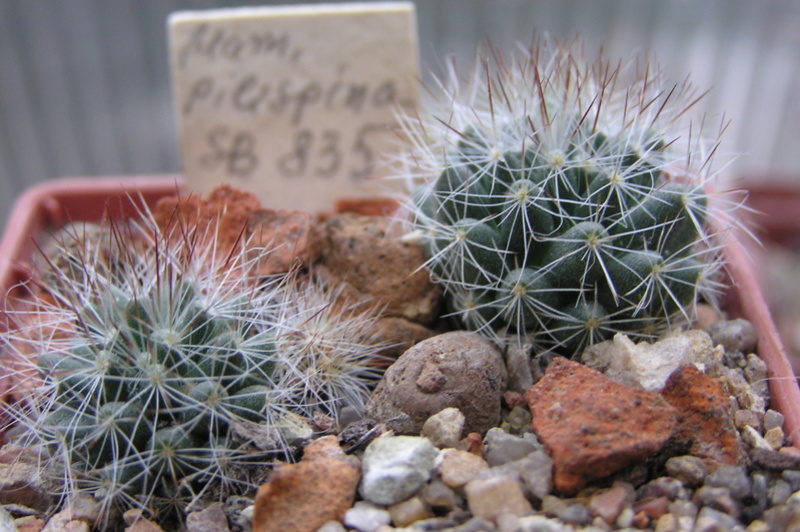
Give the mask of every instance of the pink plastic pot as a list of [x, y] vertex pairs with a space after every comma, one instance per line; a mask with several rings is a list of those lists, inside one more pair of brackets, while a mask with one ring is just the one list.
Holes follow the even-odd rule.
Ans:
[[[62, 179], [36, 186], [19, 198], [10, 218], [0, 248], [0, 294], [7, 295], [14, 285], [29, 278], [29, 262], [35, 251], [34, 240], [45, 231], [55, 229], [69, 221], [98, 221], [107, 210], [115, 217], [134, 215], [143, 203], [153, 206], [160, 198], [182, 191], [183, 181], [181, 177], [172, 175], [159, 177], [87, 178]], [[725, 295], [726, 309], [731, 317], [742, 317], [753, 323], [759, 331], [758, 352], [769, 368], [772, 407], [785, 415], [785, 432], [800, 444], [800, 390], [760, 289], [754, 266], [735, 234], [728, 234], [726, 251], [732, 286]], [[800, 228], [800, 208], [795, 207], [792, 213], [796, 221], [793, 227]], [[759, 207], [767, 213], [773, 207]], [[0, 316], [0, 328], [6, 320]]]

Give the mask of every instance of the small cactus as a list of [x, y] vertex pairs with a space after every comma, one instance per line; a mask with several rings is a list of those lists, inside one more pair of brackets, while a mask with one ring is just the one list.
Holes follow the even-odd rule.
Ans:
[[723, 265], [707, 221], [716, 214], [705, 186], [715, 177], [710, 163], [719, 141], [705, 142], [691, 124], [686, 127], [682, 120], [698, 99], [689, 84], [666, 86], [658, 69], [628, 70], [600, 58], [588, 64], [578, 51], [579, 43], [570, 46], [544, 41], [510, 63], [497, 52], [480, 60], [472, 78], [464, 83], [455, 75], [440, 84], [439, 107], [420, 117], [401, 120], [410, 145], [405, 162], [405, 176], [413, 188], [407, 203], [415, 229], [411, 234], [425, 245], [430, 273], [444, 285], [450, 314], [464, 326], [495, 338], [523, 338], [571, 355], [585, 346], [621, 332], [648, 339], [678, 322], [692, 319], [698, 297], [713, 302], [717, 285], [715, 275]]
[[18, 326], [4, 338], [6, 354], [16, 355], [19, 403], [3, 406], [5, 415], [23, 428], [18, 441], [39, 449], [54, 471], [62, 472], [63, 495], [84, 491], [102, 500], [106, 520], [114, 508], [140, 507], [150, 514], [175, 515], [175, 510], [214, 495], [252, 488], [240, 471], [248, 466], [267, 462], [273, 457], [292, 458], [290, 426], [309, 425], [317, 413], [335, 418], [345, 405], [363, 410], [368, 390], [381, 373], [374, 361], [383, 346], [368, 343], [368, 334], [376, 316], [370, 309], [337, 308], [339, 294], [326, 284], [291, 273], [261, 279], [255, 273], [262, 254], [246, 248], [217, 257], [218, 249], [201, 229], [176, 225], [163, 231], [146, 215], [136, 228], [116, 223], [92, 234], [106, 235], [114, 253], [95, 253], [100, 244], [77, 241], [89, 233], [79, 230], [62, 232], [40, 278], [44, 280], [20, 310], [8, 312]]

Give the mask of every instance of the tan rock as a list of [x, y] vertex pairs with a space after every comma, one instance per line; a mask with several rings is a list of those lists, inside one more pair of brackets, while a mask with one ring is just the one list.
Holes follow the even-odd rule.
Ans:
[[330, 218], [324, 225], [322, 262], [334, 277], [350, 285], [355, 292], [383, 306], [385, 316], [400, 317], [428, 326], [438, 317], [442, 289], [431, 281], [427, 270], [423, 268], [425, 257], [423, 248], [419, 244], [402, 241], [403, 229], [397, 222], [384, 217], [359, 216], [352, 214], [342, 214]]
[[34, 516], [26, 516], [14, 520], [14, 523], [18, 532], [39, 532], [45, 527], [45, 522], [41, 519]]
[[388, 511], [395, 527], [406, 527], [418, 521], [429, 518], [433, 515], [428, 507], [420, 498], [415, 496], [389, 507]]
[[252, 532], [314, 532], [327, 522], [333, 520], [341, 521], [346, 511], [353, 505], [360, 477], [360, 464], [356, 458], [347, 456], [339, 447], [335, 436], [327, 436], [314, 441], [306, 447], [303, 459], [298, 463], [279, 466], [272, 473], [268, 481], [260, 487], [256, 496]]
[[443, 482], [447, 485], [453, 488], [460, 488], [474, 479], [482, 472], [489, 469], [488, 463], [481, 457], [466, 451], [452, 449], [444, 452], [438, 468], [438, 472]]
[[496, 521], [498, 517], [504, 514], [510, 514], [517, 517], [521, 517], [531, 512], [532, 508], [531, 504], [524, 496], [521, 488], [518, 483], [508, 476], [498, 476], [486, 479], [477, 479], [472, 481], [465, 486], [465, 490], [469, 509], [474, 516], [492, 521]]

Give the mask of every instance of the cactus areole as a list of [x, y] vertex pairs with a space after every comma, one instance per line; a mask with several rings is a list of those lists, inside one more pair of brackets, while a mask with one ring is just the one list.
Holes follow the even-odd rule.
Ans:
[[668, 85], [657, 68], [639, 63], [628, 68], [600, 57], [588, 63], [580, 52], [581, 44], [566, 45], [544, 40], [510, 61], [494, 51], [479, 58], [471, 78], [462, 81], [455, 72], [438, 84], [438, 98], [428, 111], [402, 122], [410, 145], [402, 172], [412, 187], [408, 202], [414, 229], [411, 234], [425, 245], [430, 273], [445, 286], [450, 315], [463, 326], [490, 336], [538, 344], [571, 356], [585, 346], [623, 332], [635, 338], [651, 338], [672, 326], [693, 319], [697, 300], [714, 301], [721, 262], [718, 245], [706, 222], [724, 202], [709, 199], [706, 185], [716, 177], [710, 166], [724, 123], [709, 136], [708, 125], [690, 121], [686, 116], [700, 98], [689, 83]]

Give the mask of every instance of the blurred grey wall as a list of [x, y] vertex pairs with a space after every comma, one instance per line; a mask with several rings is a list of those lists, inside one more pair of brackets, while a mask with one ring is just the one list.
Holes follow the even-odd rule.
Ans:
[[[15, 196], [30, 184], [62, 176], [163, 173], [180, 171], [168, 70], [166, 20], [170, 11], [256, 4], [215, 0], [0, 0], [0, 225], [5, 219]], [[445, 57], [452, 54], [463, 64], [469, 64], [476, 46], [486, 38], [502, 48], [530, 39], [535, 30], [568, 39], [580, 33], [592, 48], [602, 43], [610, 57], [628, 58], [632, 50], [654, 53], [674, 81], [682, 81], [689, 73], [699, 89], [712, 88], [702, 106], [713, 119], [724, 114], [732, 120], [723, 149], [742, 154], [725, 173], [776, 179], [800, 175], [800, 3], [795, 0], [734, 0], [690, 1], [590, 0], [417, 0], [422, 69], [426, 72], [440, 72]]]

